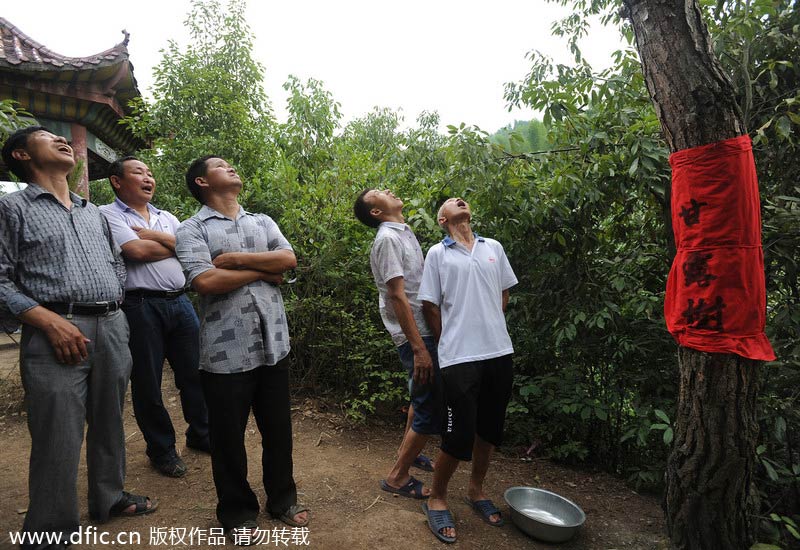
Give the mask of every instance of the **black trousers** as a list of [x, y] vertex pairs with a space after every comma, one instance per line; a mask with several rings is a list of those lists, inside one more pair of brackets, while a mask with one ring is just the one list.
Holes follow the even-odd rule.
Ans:
[[209, 431], [211, 446], [212, 471], [218, 497], [217, 518], [225, 529], [232, 529], [247, 520], [255, 520], [259, 511], [259, 503], [247, 480], [247, 455], [245, 447], [245, 431], [251, 409], [261, 435], [263, 482], [267, 497], [266, 510], [276, 518], [297, 502], [296, 489], [293, 477], [291, 416], [290, 411], [288, 363], [285, 359], [273, 366], [262, 366], [247, 372], [227, 374], [218, 374], [201, 371], [201, 381], [209, 413]]

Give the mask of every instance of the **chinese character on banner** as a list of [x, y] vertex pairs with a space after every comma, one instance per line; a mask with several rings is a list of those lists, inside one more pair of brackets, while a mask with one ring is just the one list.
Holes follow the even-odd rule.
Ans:
[[677, 151], [668, 158], [672, 169], [672, 184], [670, 198], [671, 222], [676, 250], [668, 278], [664, 306], [664, 312], [667, 328], [679, 345], [702, 352], [715, 353], [732, 353], [753, 360], [769, 361], [776, 358], [765, 332], [766, 318], [766, 292], [758, 184], [750, 136], [742, 136]]
[[722, 315], [722, 310], [726, 307], [721, 296], [717, 296], [713, 304], [707, 304], [703, 298], [698, 300], [696, 306], [693, 299], [688, 299], [688, 308], [682, 313], [688, 325], [697, 329], [707, 329], [722, 332], [724, 329]]
[[708, 272], [708, 260], [712, 259], [714, 254], [701, 252], [691, 252], [682, 266], [685, 279], [685, 285], [689, 286], [696, 283], [699, 287], [704, 288], [709, 286], [710, 282], [718, 277]]
[[682, 207], [679, 215], [687, 226], [693, 226], [700, 222], [700, 208], [709, 204], [705, 202], [699, 202], [693, 198], [690, 201], [690, 208]]

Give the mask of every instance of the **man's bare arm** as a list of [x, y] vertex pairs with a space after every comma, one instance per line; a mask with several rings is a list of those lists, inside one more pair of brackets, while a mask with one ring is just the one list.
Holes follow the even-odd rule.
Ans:
[[261, 280], [276, 284], [282, 283], [282, 274], [268, 273], [250, 269], [225, 269], [215, 268], [204, 272], [196, 277], [192, 282], [192, 286], [200, 295], [207, 295], [224, 294], [230, 292], [248, 284]]
[[153, 240], [135, 239], [125, 243], [121, 247], [123, 257], [127, 260], [137, 262], [151, 262], [165, 259], [174, 256], [174, 249], [171, 249]]
[[146, 228], [133, 226], [131, 228], [139, 237], [142, 240], [155, 242], [174, 252], [176, 244], [176, 238], [173, 234], [165, 232], [153, 230]]
[[235, 270], [248, 269], [269, 273], [283, 273], [297, 266], [297, 262], [294, 252], [287, 249], [256, 253], [238, 252], [233, 252], [220, 254], [212, 260], [215, 267], [219, 268]]
[[429, 327], [432, 331], [437, 342], [439, 341], [441, 334], [442, 327], [441, 326], [441, 321], [440, 308], [431, 302], [425, 301], [422, 302], [423, 308], [423, 314], [427, 322]]
[[509, 298], [509, 290], [507, 289], [502, 291], [502, 309], [504, 313], [506, 310]]
[[430, 355], [420, 334], [404, 289], [404, 278], [400, 276], [387, 281], [388, 296], [398, 322], [412, 349], [414, 356], [414, 369], [413, 376], [415, 383], [426, 384], [433, 381], [433, 364]]

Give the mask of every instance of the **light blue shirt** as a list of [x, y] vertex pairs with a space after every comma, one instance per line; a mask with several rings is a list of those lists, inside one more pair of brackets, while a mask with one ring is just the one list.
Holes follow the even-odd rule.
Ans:
[[[114, 202], [98, 207], [108, 221], [115, 243], [120, 247], [129, 242], [139, 238], [135, 231], [130, 227], [143, 227], [153, 230], [175, 235], [179, 224], [177, 218], [168, 212], [156, 208], [148, 203], [147, 207], [150, 215], [149, 223], [136, 211], [117, 198]], [[126, 290], [138, 289], [172, 291], [185, 288], [186, 280], [181, 265], [174, 255], [166, 259], [150, 262], [125, 261], [127, 272]]]
[[502, 292], [518, 282], [501, 245], [498, 241], [476, 235], [472, 250], [448, 237], [431, 248], [426, 256], [423, 275], [418, 298], [438, 306], [441, 314], [442, 330], [438, 346], [439, 366], [443, 368], [456, 364], [490, 359], [513, 353], [513, 346], [507, 330], [502, 304]]

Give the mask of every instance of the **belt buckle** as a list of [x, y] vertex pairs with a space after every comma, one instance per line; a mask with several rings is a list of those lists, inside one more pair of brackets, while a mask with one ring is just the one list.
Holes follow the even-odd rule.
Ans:
[[108, 301], [102, 301], [98, 302], [95, 302], [96, 305], [104, 308], [104, 311], [100, 314], [106, 314], [110, 312], [111, 311], [110, 307], [112, 302]]

